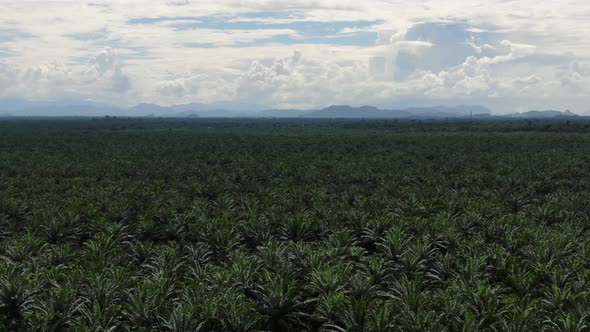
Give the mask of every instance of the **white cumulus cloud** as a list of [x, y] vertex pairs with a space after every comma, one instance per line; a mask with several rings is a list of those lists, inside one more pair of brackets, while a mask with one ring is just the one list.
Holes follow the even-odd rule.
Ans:
[[354, 1], [350, 0], [276, 0], [254, 1], [232, 0], [171, 0], [138, 2], [130, 0], [56, 1], [25, 0], [3, 2], [0, 14], [0, 97], [14, 96], [39, 99], [90, 98], [126, 105], [141, 102], [175, 103], [228, 101], [261, 104], [267, 107], [316, 107], [334, 103], [393, 104], [402, 99], [443, 101], [467, 99], [485, 102], [490, 98], [514, 100], [550, 98], [556, 105], [573, 99], [589, 101], [590, 53], [590, 4], [583, 0], [572, 0], [566, 5], [559, 2], [525, 0], [505, 1], [449, 1], [427, 0], [417, 3], [383, 0]]

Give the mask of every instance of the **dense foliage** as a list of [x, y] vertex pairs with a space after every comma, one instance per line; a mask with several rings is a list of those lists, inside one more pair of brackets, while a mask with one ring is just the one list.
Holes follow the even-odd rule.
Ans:
[[92, 121], [4, 121], [0, 127], [0, 331], [396, 331], [585, 331], [590, 321], [590, 135], [585, 133], [588, 123], [515, 122], [459, 123], [386, 122], [216, 121], [155, 121], [99, 119]]

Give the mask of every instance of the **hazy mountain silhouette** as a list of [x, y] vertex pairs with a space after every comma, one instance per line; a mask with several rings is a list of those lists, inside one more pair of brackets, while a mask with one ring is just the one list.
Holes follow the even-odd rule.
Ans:
[[446, 106], [424, 107], [418, 108], [414, 107], [403, 109], [403, 111], [410, 113], [414, 116], [423, 117], [445, 118], [462, 117], [475, 116], [486, 115], [490, 115], [491, 111], [487, 108], [483, 106], [475, 105], [459, 105], [452, 107]]
[[409, 108], [398, 110], [384, 110], [371, 106], [353, 107], [346, 105], [340, 106], [331, 106], [327, 108], [305, 114], [304, 117], [315, 118], [364, 118], [366, 119], [375, 118], [450, 118], [467, 117], [472, 115], [491, 114], [490, 110], [482, 106], [465, 106], [465, 105], [454, 107], [441, 106], [433, 107]]
[[308, 114], [314, 112], [309, 110], [287, 109], [270, 109], [268, 110], [264, 110], [251, 115], [251, 117], [274, 118], [297, 118], [304, 117]]
[[526, 118], [545, 119], [549, 118], [570, 117], [578, 117], [580, 116], [568, 110], [564, 111], [550, 110], [539, 111], [537, 110], [533, 110], [527, 112], [510, 114], [508, 116], [516, 118]]
[[374, 118], [402, 118], [411, 117], [411, 113], [403, 111], [396, 111], [382, 110], [376, 107], [370, 106], [353, 107], [346, 105], [334, 105], [323, 109], [304, 114], [302, 117], [309, 118], [363, 118], [367, 119]]
[[145, 116], [149, 115], [156, 116], [160, 116], [169, 112], [169, 108], [161, 106], [156, 104], [141, 103], [132, 107], [127, 110], [126, 115], [133, 116]]
[[140, 117], [215, 118], [236, 118], [240, 117], [255, 118], [286, 118], [337, 119], [431, 119], [464, 118], [472, 117], [476, 119], [491, 118], [512, 118], [547, 119], [565, 117], [581, 117], [569, 111], [546, 110], [542, 111], [536, 110], [527, 112], [502, 115], [493, 115], [489, 109], [483, 106], [475, 105], [442, 106], [426, 107], [412, 107], [401, 109], [382, 109], [372, 106], [363, 106], [357, 107], [346, 105], [335, 105], [320, 109], [310, 110], [288, 109], [265, 109], [255, 105], [239, 104], [228, 102], [223, 102], [211, 104], [191, 103], [168, 106], [162, 106], [157, 104], [141, 103], [126, 109], [102, 103], [87, 101], [30, 101], [22, 99], [15, 98], [11, 99], [0, 99], [0, 113], [4, 116], [113, 116]]

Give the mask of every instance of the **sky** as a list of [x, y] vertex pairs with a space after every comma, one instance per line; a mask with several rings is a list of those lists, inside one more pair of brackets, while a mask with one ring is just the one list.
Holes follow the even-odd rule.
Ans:
[[87, 100], [127, 107], [141, 102], [168, 105], [195, 102], [210, 104], [219, 102], [268, 108], [316, 108], [334, 104], [373, 105], [386, 107], [467, 104], [485, 105], [500, 113], [551, 108], [586, 113], [590, 111], [590, 3], [586, 0], [555, 1], [511, 0], [420, 0], [412, 1], [382, 0], [183, 0], [143, 1], [117, 0], [0, 0], [0, 99], [20, 98], [38, 101]]

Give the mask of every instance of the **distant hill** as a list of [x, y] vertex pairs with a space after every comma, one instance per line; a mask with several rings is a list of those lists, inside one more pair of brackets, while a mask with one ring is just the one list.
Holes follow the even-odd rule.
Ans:
[[448, 107], [444, 106], [415, 108], [410, 108], [399, 110], [384, 110], [371, 106], [354, 107], [346, 105], [335, 106], [337, 105], [307, 113], [301, 116], [308, 118], [362, 118], [366, 119], [409, 118], [456, 118], [467, 117], [471, 115], [478, 115], [491, 114], [490, 110], [482, 106], [466, 106]]
[[154, 104], [141, 103], [128, 109], [126, 113], [130, 116], [159, 116], [162, 114], [168, 113], [170, 111], [169, 108]]
[[310, 118], [363, 118], [367, 119], [376, 118], [374, 119], [383, 118], [403, 118], [412, 115], [403, 111], [390, 111], [384, 110], [371, 106], [354, 107], [346, 105], [335, 105], [319, 110], [310, 112], [303, 115], [301, 117]]
[[14, 98], [12, 99], [0, 99], [0, 116], [105, 116], [148, 117], [152, 118], [165, 117], [188, 118], [279, 118], [342, 119], [460, 119], [464, 118], [483, 119], [502, 119], [506, 118], [525, 119], [579, 118], [583, 117], [568, 110], [564, 111], [552, 110], [534, 110], [526, 112], [503, 115], [493, 115], [489, 109], [483, 106], [475, 105], [442, 106], [424, 107], [412, 107], [401, 109], [383, 109], [372, 106], [333, 105], [322, 109], [309, 110], [293, 109], [265, 109], [253, 105], [224, 102], [209, 104], [191, 103], [166, 106], [150, 103], [141, 103], [127, 109], [92, 101], [33, 101]]
[[271, 110], [266, 110], [258, 112], [252, 115], [252, 117], [271, 118], [293, 118], [304, 117], [308, 114], [314, 112], [309, 110], [287, 109], [269, 109]]
[[167, 117], [180, 118], [189, 117], [193, 118], [197, 117], [210, 118], [226, 118], [226, 117], [230, 118], [236, 116], [234, 112], [222, 110], [215, 110], [211, 111], [205, 110], [190, 110], [182, 111], [178, 112], [173, 109], [168, 109], [168, 112], [158, 115], [161, 117]]
[[129, 109], [128, 114], [132, 115], [141, 116], [144, 114], [150, 114], [163, 117], [196, 117], [211, 118], [215, 117], [224, 118], [238, 117], [261, 118], [321, 118], [328, 119], [332, 118], [353, 119], [387, 119], [420, 118], [426, 119], [435, 118], [457, 118], [470, 116], [470, 114], [478, 115], [491, 114], [490, 110], [481, 106], [459, 106], [453, 107], [441, 106], [426, 108], [411, 108], [400, 110], [385, 110], [372, 106], [367, 106], [355, 107], [347, 105], [335, 105], [318, 110], [278, 109], [273, 109], [256, 112], [248, 112], [230, 111], [225, 109], [215, 108], [211, 105], [207, 105], [198, 103], [192, 103], [188, 104], [175, 105], [167, 107], [151, 104], [140, 104]]
[[528, 112], [518, 113], [508, 115], [509, 117], [520, 118], [543, 119], [553, 118], [566, 117], [578, 117], [580, 116], [568, 110], [564, 111], [550, 110], [541, 111], [533, 110]]
[[205, 104], [199, 103], [190, 103], [186, 104], [183, 104], [170, 106], [169, 109], [171, 109], [178, 112], [185, 112], [189, 111], [192, 112], [206, 110], [211, 110], [211, 107]]
[[236, 116], [240, 116], [244, 114], [252, 114], [259, 110], [264, 109], [264, 107], [259, 105], [245, 103], [223, 102], [216, 102], [211, 104], [195, 103], [180, 104], [169, 106], [170, 109], [175, 112], [185, 112], [190, 111], [193, 113], [210, 115], [215, 117]]
[[409, 108], [402, 110], [411, 114], [415, 117], [438, 118], [448, 118], [465, 117], [474, 116], [491, 115], [491, 111], [487, 108], [479, 105], [474, 106], [466, 105], [460, 105], [452, 107], [445, 106], [441, 106], [418, 108]]
[[155, 104], [148, 104], [142, 103], [130, 108], [127, 112], [128, 115], [135, 116], [142, 116], [151, 115], [157, 117], [179, 117], [177, 118], [189, 117], [193, 118], [198, 117], [236, 117], [240, 113], [217, 108], [212, 105], [198, 103], [194, 103], [166, 106], [162, 106]]
[[174, 105], [169, 107], [169, 111], [165, 116], [180, 117], [186, 117], [184, 116], [193, 117], [232, 117], [236, 114], [233, 112], [220, 109], [214, 106], [200, 103], [189, 103], [187, 104]]

